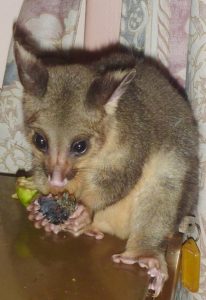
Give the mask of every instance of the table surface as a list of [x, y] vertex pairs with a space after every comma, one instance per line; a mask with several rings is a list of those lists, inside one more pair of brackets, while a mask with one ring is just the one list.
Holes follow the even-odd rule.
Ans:
[[[27, 214], [25, 209], [18, 201], [11, 198], [11, 196], [15, 191], [15, 176], [0, 175], [0, 283], [0, 299], [5, 300], [40, 300], [89, 300], [93, 299], [98, 300], [106, 299], [117, 300], [125, 299], [134, 300], [153, 299], [147, 292], [148, 278], [145, 270], [140, 268], [136, 265], [126, 265], [113, 263], [111, 259], [111, 255], [123, 251], [126, 242], [121, 241], [114, 237], [107, 236], [102, 240], [98, 241], [90, 237], [83, 236], [76, 238], [64, 233], [56, 235], [46, 233], [42, 230], [38, 230], [34, 228], [32, 223], [27, 219]], [[176, 272], [179, 259], [179, 250], [181, 242], [181, 237], [177, 236], [170, 245], [167, 254], [167, 259], [169, 267], [169, 279], [166, 283], [162, 293], [157, 299], [162, 300], [174, 298], [174, 288], [176, 284], [178, 274]]]

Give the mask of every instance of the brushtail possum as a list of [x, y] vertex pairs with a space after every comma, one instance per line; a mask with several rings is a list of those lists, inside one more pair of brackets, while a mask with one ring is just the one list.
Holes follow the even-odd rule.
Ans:
[[[75, 195], [80, 203], [78, 208], [65, 226], [75, 235], [83, 233], [101, 238], [105, 232], [127, 240], [125, 252], [112, 256], [114, 262], [130, 264], [137, 263], [142, 267], [147, 268], [149, 276], [153, 279], [149, 286], [154, 292], [154, 297], [159, 294], [168, 275], [165, 257], [165, 250], [168, 239], [174, 234], [183, 217], [191, 212], [197, 201], [198, 169], [198, 138], [197, 127], [188, 101], [161, 68], [150, 60], [138, 54], [123, 50], [107, 51], [93, 53], [83, 60], [84, 51], [75, 58], [74, 51], [66, 54], [58, 51], [54, 53], [37, 50], [32, 36], [17, 24], [14, 28], [14, 51], [20, 80], [24, 88], [23, 103], [23, 111], [26, 136], [32, 147], [33, 161], [33, 175], [35, 184], [40, 191], [45, 194], [67, 190]], [[45, 225], [36, 221], [36, 227]], [[48, 230], [52, 230], [51, 225], [46, 224]]]

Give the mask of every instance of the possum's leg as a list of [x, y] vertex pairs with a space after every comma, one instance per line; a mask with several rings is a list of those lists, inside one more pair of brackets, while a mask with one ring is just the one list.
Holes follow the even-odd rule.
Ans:
[[180, 209], [180, 203], [183, 193], [185, 176], [187, 171], [186, 164], [175, 156], [175, 153], [162, 154], [152, 158], [144, 168], [142, 177], [139, 184], [139, 191], [137, 185], [137, 198], [134, 203], [130, 226], [130, 233], [125, 252], [113, 256], [113, 261], [117, 263], [121, 263], [132, 264], [137, 263], [142, 267], [147, 268], [152, 281], [149, 285], [149, 289], [154, 290], [154, 297], [158, 296], [164, 284], [168, 277], [167, 265], [165, 259], [165, 254], [167, 238], [175, 231], [175, 227], [177, 220], [178, 209]]
[[115, 263], [133, 264], [138, 263], [140, 267], [148, 269], [147, 270], [147, 272], [150, 278], [149, 287], [148, 285], [148, 290], [153, 292], [153, 297], [157, 297], [161, 291], [164, 285], [164, 284], [168, 277], [167, 262], [166, 264], [165, 256], [164, 252], [162, 252], [156, 253], [159, 251], [150, 252], [146, 252], [145, 248], [140, 251], [140, 249], [136, 249], [130, 250], [132, 249], [127, 249], [124, 253], [118, 254], [113, 255], [112, 258]]
[[148, 288], [149, 291], [152, 291], [153, 295], [153, 297], [157, 297], [161, 291], [163, 287], [165, 281], [167, 280], [168, 276], [167, 264], [165, 258], [165, 254], [160, 252], [161, 253], [157, 254], [151, 252], [147, 254], [144, 249], [144, 255], [139, 252], [138, 254], [137, 250], [126, 250], [124, 253], [120, 254], [116, 254], [112, 256], [113, 261], [117, 263], [132, 264], [138, 263], [140, 267], [148, 269], [147, 270], [147, 272], [150, 278], [150, 280]]

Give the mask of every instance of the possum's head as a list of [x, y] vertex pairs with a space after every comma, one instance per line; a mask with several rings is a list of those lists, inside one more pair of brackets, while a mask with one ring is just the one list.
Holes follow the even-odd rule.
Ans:
[[[115, 137], [110, 131], [115, 128], [115, 114], [120, 97], [122, 96], [135, 75], [135, 71], [132, 67], [122, 69], [114, 68], [104, 69], [103, 63], [83, 64], [69, 63], [67, 59], [64, 63], [58, 63], [36, 54], [29, 49], [33, 48], [26, 42], [32, 38], [26, 39], [24, 30], [17, 26], [14, 29], [14, 51], [20, 80], [24, 88], [23, 109], [26, 136], [32, 147], [34, 176], [39, 189], [46, 193], [56, 189], [57, 191], [69, 186], [70, 182], [79, 176], [81, 170], [87, 171], [91, 166], [96, 158], [101, 158], [100, 153], [104, 152], [104, 147], [108, 148], [108, 135]], [[114, 140], [110, 145], [114, 147]]]

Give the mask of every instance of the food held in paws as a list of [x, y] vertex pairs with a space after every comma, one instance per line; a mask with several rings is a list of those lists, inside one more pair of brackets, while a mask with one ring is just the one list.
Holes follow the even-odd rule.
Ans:
[[50, 223], [57, 225], [59, 224], [63, 224], [75, 210], [76, 208], [76, 200], [73, 195], [70, 195], [66, 192], [61, 195], [56, 196], [48, 195], [50, 196], [45, 196], [43, 195], [39, 197], [38, 202], [40, 207], [39, 211], [44, 215], [46, 219], [48, 219]]

